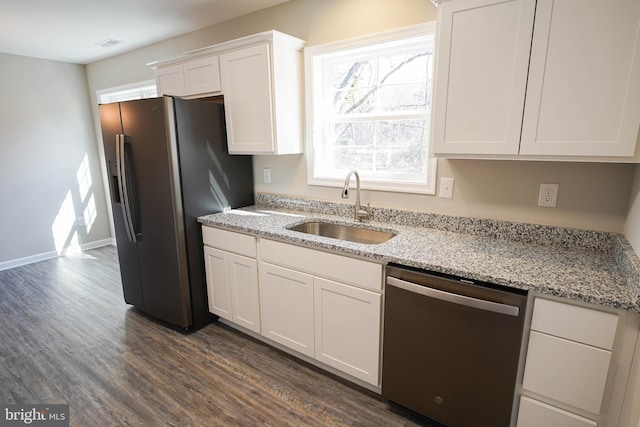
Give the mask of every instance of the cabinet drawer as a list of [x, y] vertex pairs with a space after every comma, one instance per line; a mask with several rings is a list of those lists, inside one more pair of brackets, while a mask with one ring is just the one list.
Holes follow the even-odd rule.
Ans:
[[249, 257], [256, 258], [257, 254], [256, 243], [256, 238], [252, 236], [211, 227], [203, 226], [202, 229], [203, 237], [203, 241], [205, 245], [213, 247], [231, 252]]
[[609, 350], [612, 350], [618, 320], [618, 316], [614, 314], [562, 303], [541, 298], [536, 298], [534, 308], [531, 329], [537, 331]]
[[296, 270], [354, 285], [364, 288], [380, 292], [382, 288], [382, 265], [366, 261], [320, 251], [265, 239], [261, 239], [261, 254], [262, 260], [296, 269]]
[[594, 427], [597, 425], [595, 421], [587, 419], [532, 399], [523, 396], [520, 400], [520, 406], [518, 414], [517, 427], [530, 427], [551, 426], [574, 427]]
[[571, 341], [532, 331], [530, 337], [523, 382], [523, 388], [595, 414], [599, 414], [611, 356], [611, 352]]

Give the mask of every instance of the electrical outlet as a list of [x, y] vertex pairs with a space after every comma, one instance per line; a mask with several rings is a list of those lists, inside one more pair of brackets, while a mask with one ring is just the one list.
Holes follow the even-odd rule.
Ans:
[[80, 227], [86, 226], [86, 224], [85, 217], [83, 216], [77, 218], [77, 225]]
[[454, 178], [448, 178], [442, 177], [440, 180], [440, 186], [439, 190], [438, 197], [445, 198], [452, 198], [453, 196]]
[[271, 172], [270, 168], [264, 168], [263, 171], [263, 177], [264, 183], [271, 183]]
[[539, 193], [538, 206], [547, 207], [556, 207], [559, 185], [555, 184], [541, 183]]

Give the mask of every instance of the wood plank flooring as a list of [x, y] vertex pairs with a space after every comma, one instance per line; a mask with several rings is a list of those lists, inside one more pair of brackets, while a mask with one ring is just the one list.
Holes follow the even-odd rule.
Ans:
[[428, 426], [427, 421], [367, 391], [309, 365], [219, 323], [215, 323], [188, 335], [174, 331], [156, 323], [124, 303], [115, 248], [110, 246], [74, 255], [41, 262], [0, 272], [0, 403], [68, 403], [70, 407], [70, 425], [76, 426]]

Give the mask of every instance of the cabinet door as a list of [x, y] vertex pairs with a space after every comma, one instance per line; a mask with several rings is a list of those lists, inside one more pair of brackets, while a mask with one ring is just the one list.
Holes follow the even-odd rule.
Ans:
[[225, 113], [227, 129], [228, 147], [230, 154], [264, 153], [275, 153], [271, 63], [269, 43], [260, 45], [239, 50], [220, 55], [220, 65], [222, 89], [224, 94]]
[[211, 56], [187, 62], [183, 65], [185, 90], [187, 95], [200, 94], [216, 92], [220, 92], [221, 88], [218, 56]]
[[547, 397], [576, 407], [594, 414], [599, 414], [604, 392], [611, 356], [609, 351], [571, 341], [532, 331], [530, 337], [523, 381], [523, 388]]
[[639, 44], [640, 2], [636, 0], [538, 0], [537, 4], [521, 144], [521, 154], [616, 156], [633, 156], [640, 120], [640, 53]]
[[262, 315], [262, 331], [263, 336], [308, 356], [314, 357], [314, 309], [313, 276], [265, 263], [260, 264], [260, 296]]
[[439, 5], [438, 18], [436, 73], [434, 92], [433, 128], [433, 150], [435, 154], [517, 154], [519, 145], [535, 4], [534, 0], [462, 0], [445, 2]]
[[183, 67], [181, 64], [171, 66], [163, 67], [155, 70], [158, 95], [169, 95], [182, 96], [186, 95]]
[[316, 277], [314, 281], [315, 316], [315, 355], [316, 359], [364, 381], [374, 385], [379, 385], [379, 372], [381, 304], [381, 295], [376, 293]]
[[595, 421], [587, 419], [532, 399], [523, 396], [520, 401], [517, 423], [517, 427], [538, 427], [542, 426], [549, 427], [594, 427], [597, 425]]
[[255, 332], [260, 333], [260, 312], [258, 283], [257, 260], [234, 254], [228, 254], [228, 262], [230, 286], [232, 294], [233, 312], [233, 321], [238, 324], [246, 328]]
[[229, 253], [210, 247], [204, 246], [206, 276], [208, 299], [208, 304], [210, 312], [233, 322], [232, 305], [231, 284], [229, 276], [228, 259]]

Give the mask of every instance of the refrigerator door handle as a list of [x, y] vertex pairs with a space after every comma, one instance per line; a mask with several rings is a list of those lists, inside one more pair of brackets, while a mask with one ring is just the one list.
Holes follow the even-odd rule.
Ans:
[[131, 209], [131, 204], [129, 198], [126, 170], [125, 153], [125, 134], [116, 134], [116, 165], [119, 191], [120, 191], [122, 202], [121, 204], [126, 232], [128, 237], [131, 242], [137, 242], [137, 237], [132, 220]]

